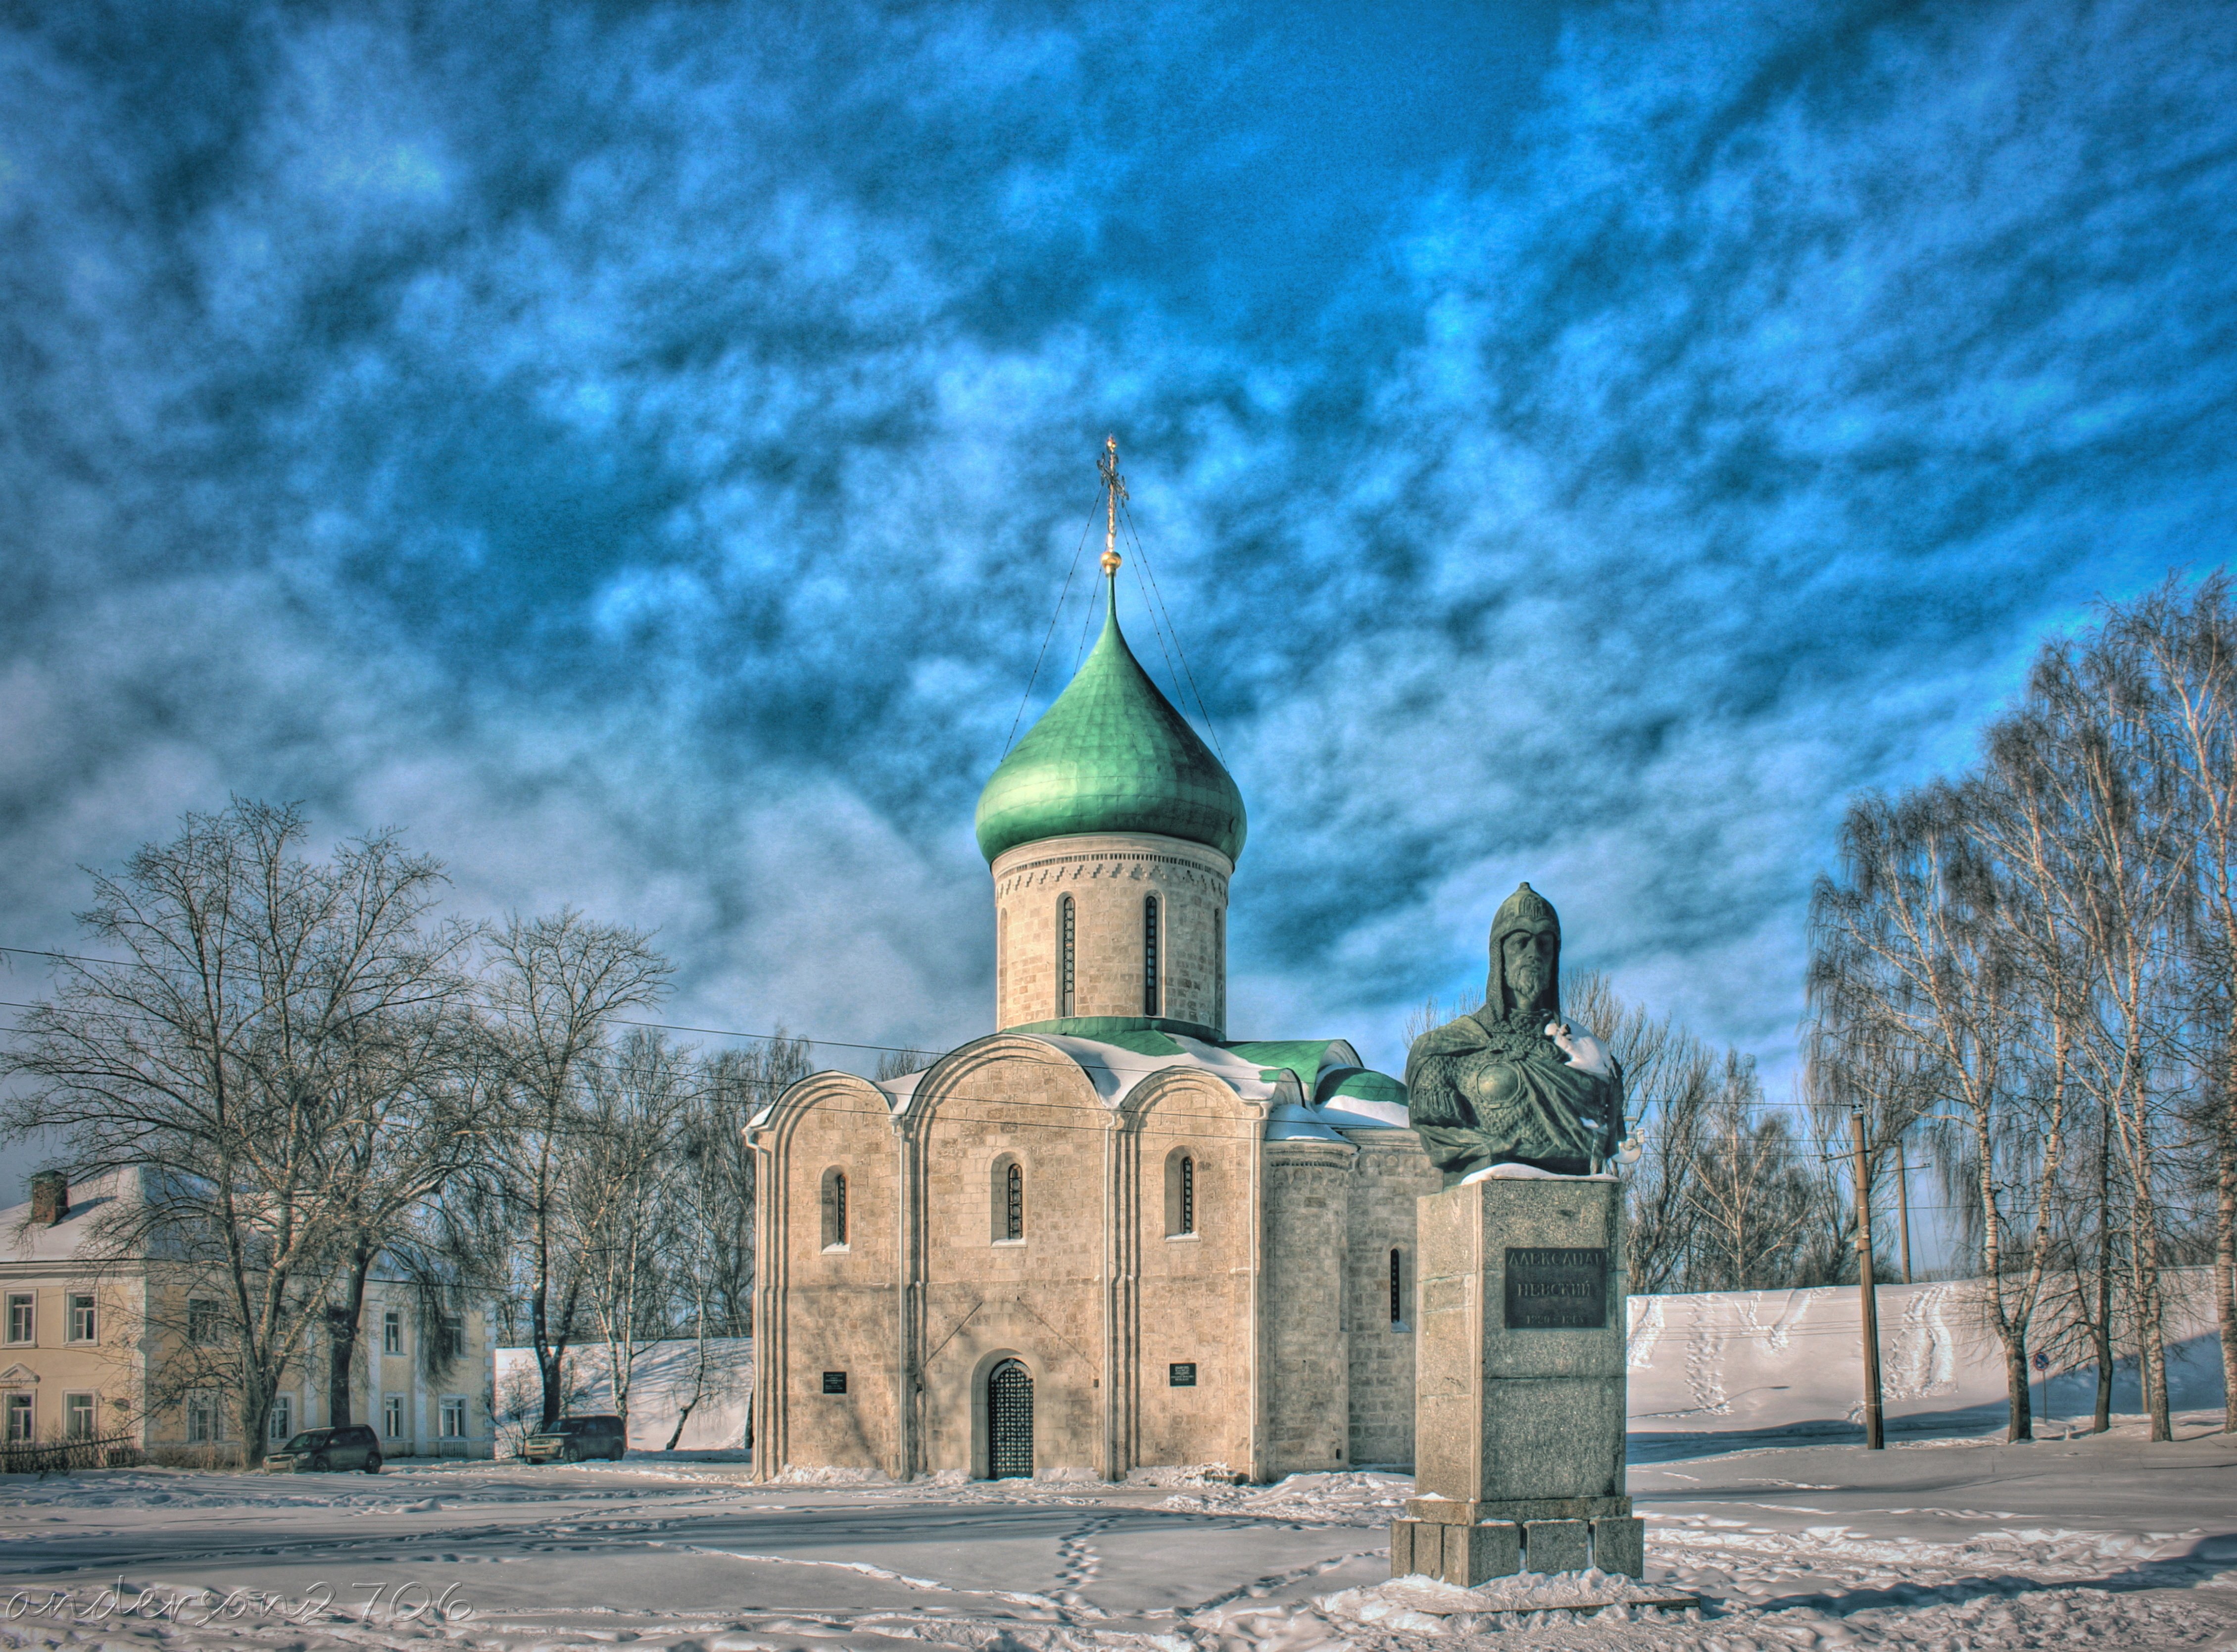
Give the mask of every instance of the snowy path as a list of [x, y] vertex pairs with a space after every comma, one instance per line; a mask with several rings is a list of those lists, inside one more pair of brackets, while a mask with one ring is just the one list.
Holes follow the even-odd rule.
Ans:
[[2210, 1437], [2148, 1447], [2129, 1429], [2108, 1439], [2012, 1448], [1976, 1440], [1905, 1445], [1873, 1457], [1850, 1445], [1805, 1444], [1635, 1464], [1632, 1489], [1650, 1523], [1650, 1573], [1707, 1600], [1698, 1619], [1562, 1621], [1517, 1631], [1356, 1621], [1342, 1603], [1387, 1572], [1386, 1522], [1409, 1484], [1402, 1476], [1307, 1476], [1274, 1487], [1002, 1484], [771, 1488], [748, 1483], [736, 1467], [650, 1463], [537, 1471], [501, 1464], [403, 1466], [375, 1478], [270, 1478], [134, 1470], [0, 1485], [0, 1642], [18, 1647], [303, 1651], [425, 1642], [518, 1652], [634, 1642], [646, 1652], [786, 1652], [812, 1648], [1283, 1652], [1527, 1637], [1532, 1646], [1747, 1649], [1882, 1645], [1913, 1648], [2237, 1646], [2237, 1444]]

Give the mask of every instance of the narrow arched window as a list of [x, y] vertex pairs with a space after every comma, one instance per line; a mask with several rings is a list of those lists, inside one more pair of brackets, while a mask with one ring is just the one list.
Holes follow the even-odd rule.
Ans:
[[1058, 1014], [1059, 1017], [1070, 1017], [1074, 1014], [1076, 943], [1076, 909], [1073, 898], [1067, 895], [1060, 899], [1059, 909]]
[[1225, 999], [1226, 995], [1224, 917], [1224, 908], [1215, 908], [1213, 912], [1214, 943], [1214, 1026], [1224, 1034], [1225, 1029]]
[[1394, 1248], [1389, 1254], [1389, 1318], [1394, 1326], [1404, 1321], [1403, 1256], [1402, 1250]]
[[1022, 1166], [1014, 1161], [1007, 1166], [1005, 1177], [1005, 1202], [1004, 1208], [1005, 1238], [1020, 1240], [1024, 1236], [1025, 1214]]
[[844, 1172], [835, 1167], [825, 1172], [821, 1192], [822, 1238], [825, 1249], [848, 1246], [848, 1198], [847, 1180]]
[[1197, 1192], [1197, 1168], [1191, 1151], [1178, 1146], [1167, 1154], [1164, 1162], [1165, 1197], [1164, 1229], [1167, 1239], [1194, 1237], [1198, 1231]]
[[1154, 895], [1145, 900], [1144, 958], [1144, 1014], [1155, 1017], [1160, 1013], [1159, 996], [1159, 902]]

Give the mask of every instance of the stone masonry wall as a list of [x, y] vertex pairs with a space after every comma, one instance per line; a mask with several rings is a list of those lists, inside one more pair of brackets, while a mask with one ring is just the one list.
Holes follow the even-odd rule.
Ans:
[[1292, 1140], [1266, 1143], [1264, 1153], [1264, 1319], [1265, 1435], [1259, 1472], [1268, 1478], [1292, 1473], [1340, 1470], [1349, 1466], [1349, 1337], [1341, 1331], [1349, 1169], [1355, 1149], [1339, 1141]]
[[[1079, 835], [1023, 844], [999, 857], [993, 869], [998, 911], [997, 1027], [1008, 1028], [1059, 1018], [1059, 899], [1068, 893], [1075, 902], [1073, 1016], [1140, 1016], [1150, 1013], [1222, 1029], [1224, 1012], [1222, 932], [1232, 863], [1213, 849], [1154, 835]], [[1145, 1008], [1145, 898], [1159, 897], [1159, 1008]]]
[[[1345, 1133], [1360, 1151], [1350, 1171], [1344, 1312], [1349, 1347], [1350, 1461], [1355, 1465], [1379, 1464], [1410, 1468], [1414, 1462], [1417, 1199], [1439, 1191], [1442, 1180], [1410, 1129], [1361, 1129]], [[1390, 1255], [1395, 1249], [1401, 1255], [1401, 1317], [1394, 1323], [1390, 1311]]]
[[[1130, 1455], [1137, 1465], [1224, 1464], [1239, 1471], [1250, 1464], [1251, 1280], [1257, 1208], [1250, 1183], [1257, 1118], [1224, 1084], [1192, 1075], [1158, 1083], [1131, 1140], [1137, 1151], [1138, 1298], [1133, 1314], [1136, 1379], [1130, 1399], [1134, 1422]], [[1194, 1166], [1194, 1232], [1179, 1232], [1178, 1160], [1185, 1155]], [[1194, 1385], [1173, 1386], [1174, 1365], [1193, 1366]]]
[[[1111, 1138], [1117, 1122], [1074, 1064], [1055, 1054], [1024, 1055], [1014, 1047], [944, 1070], [915, 1096], [923, 1204], [921, 1467], [988, 1473], [986, 1383], [1002, 1359], [1018, 1358], [1033, 1377], [1035, 1469], [1108, 1471], [1105, 1424], [1105, 1224]], [[1001, 1233], [1002, 1168], [1013, 1161], [1024, 1171], [1024, 1238], [1012, 1240]]]
[[[792, 1464], [894, 1470], [898, 1444], [894, 1357], [898, 1182], [896, 1141], [881, 1099], [867, 1082], [843, 1077], [824, 1085], [789, 1130], [782, 1166], [786, 1226], [782, 1369], [771, 1374], [782, 1384], [784, 1457]], [[836, 1169], [847, 1176], [847, 1234], [844, 1245], [824, 1244], [823, 1197], [826, 1173]], [[842, 1396], [824, 1392], [823, 1372], [845, 1372], [848, 1388]]]

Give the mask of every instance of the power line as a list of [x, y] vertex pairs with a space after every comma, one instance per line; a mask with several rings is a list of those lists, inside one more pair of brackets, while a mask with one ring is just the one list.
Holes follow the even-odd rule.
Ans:
[[1224, 757], [1205, 702], [1189, 667], [1178, 631], [1157, 582], [1144, 545], [1129, 508], [1124, 512], [1129, 535], [1133, 542], [1143, 569], [1148, 575], [1150, 590], [1156, 594], [1157, 605], [1165, 610], [1166, 628], [1173, 632], [1173, 649], [1179, 655], [1182, 671], [1197, 701], [1199, 712], [1216, 753], [1224, 763]]
[[[615, 1024], [650, 1030], [667, 1031], [768, 1043], [783, 1042], [887, 1054], [932, 1056], [935, 1061], [954, 1051], [928, 1050], [918, 1046], [894, 1046], [866, 1041], [833, 1040], [787, 1032], [754, 1032], [616, 1017]], [[0, 945], [0, 954], [63, 960], [74, 962], [115, 968], [137, 968], [130, 961], [95, 957], [50, 949], [25, 948]], [[1816, 1117], [1811, 1104], [1764, 1096], [1749, 1104], [1753, 1109], [1772, 1108]], [[1667, 1097], [1626, 1097], [1631, 1121], [1635, 1125], [1646, 1123], [1649, 1110], [1667, 1101]], [[1146, 1074], [1164, 1070], [1173, 1064], [1170, 1061], [1142, 1066], [1106, 1060], [1100, 1064], [1112, 1074]], [[12, 1001], [0, 1001], [0, 1008], [36, 1009], [50, 1006]], [[1229, 1044], [1244, 1042], [1309, 1043], [1316, 1040], [1229, 1040]], [[995, 1036], [1010, 1029], [998, 1029], [983, 1036]], [[1945, 1207], [1930, 1207], [1913, 1204], [1913, 1210]], [[1923, 1171], [1930, 1166], [1922, 1166], [1912, 1167]], [[1969, 1206], [1946, 1208], [1972, 1208]], [[1838, 1155], [1845, 1162], [1846, 1154]]]
[[1076, 572], [1078, 562], [1092, 525], [1092, 509], [1084, 524], [1082, 534], [1068, 566], [1065, 581], [1039, 651], [1003, 750], [1004, 757], [1009, 752], [1041, 665]]

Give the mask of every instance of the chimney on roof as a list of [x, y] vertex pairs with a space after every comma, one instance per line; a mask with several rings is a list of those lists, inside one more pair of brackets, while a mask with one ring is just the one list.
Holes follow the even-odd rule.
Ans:
[[50, 1226], [58, 1224], [67, 1216], [69, 1203], [69, 1183], [63, 1173], [50, 1170], [35, 1173], [30, 1180], [33, 1222]]

